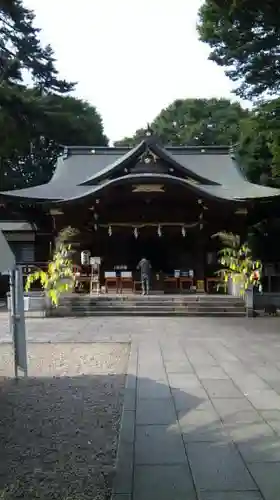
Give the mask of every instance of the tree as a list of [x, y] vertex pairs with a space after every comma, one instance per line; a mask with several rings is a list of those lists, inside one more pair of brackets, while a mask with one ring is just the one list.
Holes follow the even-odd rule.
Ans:
[[[51, 177], [58, 155], [61, 151], [61, 146], [74, 145], [96, 145], [103, 146], [108, 144], [108, 139], [104, 134], [102, 120], [95, 107], [84, 101], [70, 96], [59, 96], [51, 94], [44, 97], [46, 111], [37, 123], [36, 130], [24, 138], [18, 135], [19, 130], [14, 134], [12, 147], [5, 146], [9, 151], [8, 155], [2, 156], [1, 175], [1, 190], [5, 190], [40, 184], [48, 182]], [[4, 128], [3, 139], [6, 135]], [[1, 127], [0, 129], [0, 143], [1, 141]], [[0, 111], [0, 123], [2, 115]]]
[[267, 2], [260, 0], [205, 0], [199, 12], [198, 32], [202, 41], [207, 43], [212, 49], [209, 58], [226, 69], [226, 73], [233, 81], [238, 83], [235, 93], [243, 98], [252, 99], [266, 93], [277, 94], [280, 89], [280, 67], [279, 62], [280, 40], [280, 5], [278, 0], [271, 0]]
[[[102, 145], [107, 144], [107, 139], [104, 135], [101, 118], [94, 107], [83, 101], [71, 97], [67, 94], [74, 89], [74, 84], [59, 78], [53, 52], [50, 46], [43, 47], [39, 40], [40, 31], [34, 25], [34, 14], [23, 6], [22, 0], [0, 0], [0, 182], [1, 190], [17, 188], [49, 181], [61, 144], [93, 144]], [[25, 83], [27, 75], [31, 83], [27, 87]]]
[[12, 86], [23, 84], [27, 71], [35, 87], [45, 92], [48, 91], [60, 93], [68, 92], [73, 89], [74, 85], [58, 78], [58, 72], [55, 66], [55, 61], [53, 52], [50, 46], [42, 47], [39, 37], [40, 30], [34, 27], [34, 13], [23, 6], [22, 0], [0, 0], [0, 59], [1, 83], [5, 82]]
[[[164, 145], [195, 145], [199, 146], [208, 145], [229, 145], [234, 144], [239, 140], [240, 121], [251, 115], [248, 110], [242, 108], [239, 103], [230, 101], [226, 99], [181, 99], [175, 101], [169, 106], [161, 111], [151, 125], [152, 129]], [[139, 138], [144, 135], [142, 130], [136, 132], [135, 136], [130, 139], [127, 138], [117, 143], [119, 145], [132, 145], [139, 141]]]
[[249, 179], [254, 182], [276, 186], [280, 186], [280, 99], [274, 99], [272, 101], [260, 104], [253, 109], [249, 118], [241, 122], [241, 130], [238, 151], [243, 163], [246, 168]]

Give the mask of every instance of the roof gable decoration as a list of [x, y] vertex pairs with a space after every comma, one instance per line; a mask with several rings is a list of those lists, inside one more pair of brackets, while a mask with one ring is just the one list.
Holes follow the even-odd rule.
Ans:
[[180, 161], [162, 147], [154, 140], [153, 136], [149, 136], [135, 147], [130, 150], [116, 161], [84, 181], [79, 186], [91, 186], [103, 181], [109, 180], [113, 174], [114, 178], [125, 174], [129, 176], [131, 168], [135, 166], [136, 162], [140, 160], [149, 168], [157, 164], [160, 160], [169, 166], [169, 171], [174, 175], [188, 180], [194, 183], [198, 183], [208, 185], [219, 185], [219, 182], [210, 181], [209, 179], [194, 172], [185, 165], [181, 165]]
[[147, 148], [141, 156], [140, 156], [139, 160], [141, 163], [145, 163], [147, 165], [155, 165], [159, 159], [159, 158], [148, 146]]

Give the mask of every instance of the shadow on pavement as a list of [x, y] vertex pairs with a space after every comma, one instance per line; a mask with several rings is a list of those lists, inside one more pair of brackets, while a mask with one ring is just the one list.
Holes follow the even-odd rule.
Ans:
[[[17, 382], [10, 379], [2, 379], [0, 387], [0, 499], [5, 500], [57, 499], [62, 500], [108, 500], [111, 492], [121, 409], [124, 395], [124, 375], [103, 375], [50, 378], [31, 378]], [[171, 387], [162, 382], [140, 377], [138, 384], [136, 419], [135, 470], [135, 495], [132, 500], [156, 500], [156, 491], [161, 494], [160, 500], [181, 500], [186, 479], [181, 485], [177, 468], [182, 464], [185, 468], [190, 487], [188, 499], [212, 500], [243, 499], [240, 493], [244, 492], [244, 499], [257, 500], [263, 498], [257, 493], [258, 489], [252, 475], [256, 477], [265, 497], [266, 483], [261, 468], [266, 471], [264, 463], [271, 462], [280, 463], [280, 442], [273, 430], [267, 435], [263, 434], [268, 427], [254, 409], [236, 413], [230, 411], [221, 419], [208, 399], [196, 396], [194, 392]], [[279, 470], [277, 478], [270, 482], [271, 488], [269, 499], [279, 498]], [[239, 491], [239, 496], [227, 496], [226, 491]], [[170, 469], [164, 469], [165, 465], [175, 466]], [[148, 469], [155, 466], [153, 475]]]

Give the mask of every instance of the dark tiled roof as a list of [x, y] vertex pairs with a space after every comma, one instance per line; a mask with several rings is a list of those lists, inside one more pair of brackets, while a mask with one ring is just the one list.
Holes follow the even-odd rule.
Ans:
[[[182, 178], [180, 182], [190, 188], [190, 178], [197, 183], [195, 187], [197, 192], [218, 199], [236, 201], [241, 201], [265, 198], [272, 198], [280, 196], [280, 190], [250, 183], [243, 175], [235, 158], [229, 153], [228, 148], [216, 147], [197, 148], [193, 147], [171, 147], [163, 148], [155, 143], [148, 143], [144, 140], [134, 148], [113, 148], [99, 147], [95, 148], [85, 147], [72, 147], [68, 149], [68, 155], [59, 158], [54, 174], [50, 182], [43, 185], [1, 193], [0, 195], [29, 200], [54, 202], [59, 201], [76, 200], [98, 192], [112, 183], [109, 176], [118, 174], [122, 182], [133, 180], [133, 175], [124, 176], [124, 167], [131, 162], [136, 161], [147, 147], [154, 151], [159, 157], [179, 171]], [[160, 175], [168, 182], [179, 182], [178, 178], [171, 175]], [[143, 179], [158, 178], [159, 174], [153, 176], [142, 174]], [[118, 182], [115, 178], [114, 182]]]

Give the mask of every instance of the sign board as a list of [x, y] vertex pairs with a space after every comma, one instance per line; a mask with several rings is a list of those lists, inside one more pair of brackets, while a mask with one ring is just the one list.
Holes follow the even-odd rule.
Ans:
[[15, 266], [15, 257], [2, 231], [0, 229], [0, 257], [1, 255], [0, 264], [0, 273], [7, 273], [7, 271], [14, 268]]
[[152, 185], [146, 184], [139, 184], [141, 185], [137, 185], [133, 186], [133, 191], [134, 193], [139, 192], [151, 193], [156, 192], [160, 193], [165, 191], [164, 186], [165, 185], [151, 184]]
[[101, 264], [101, 257], [90, 257], [90, 265], [95, 266], [100, 266]]

